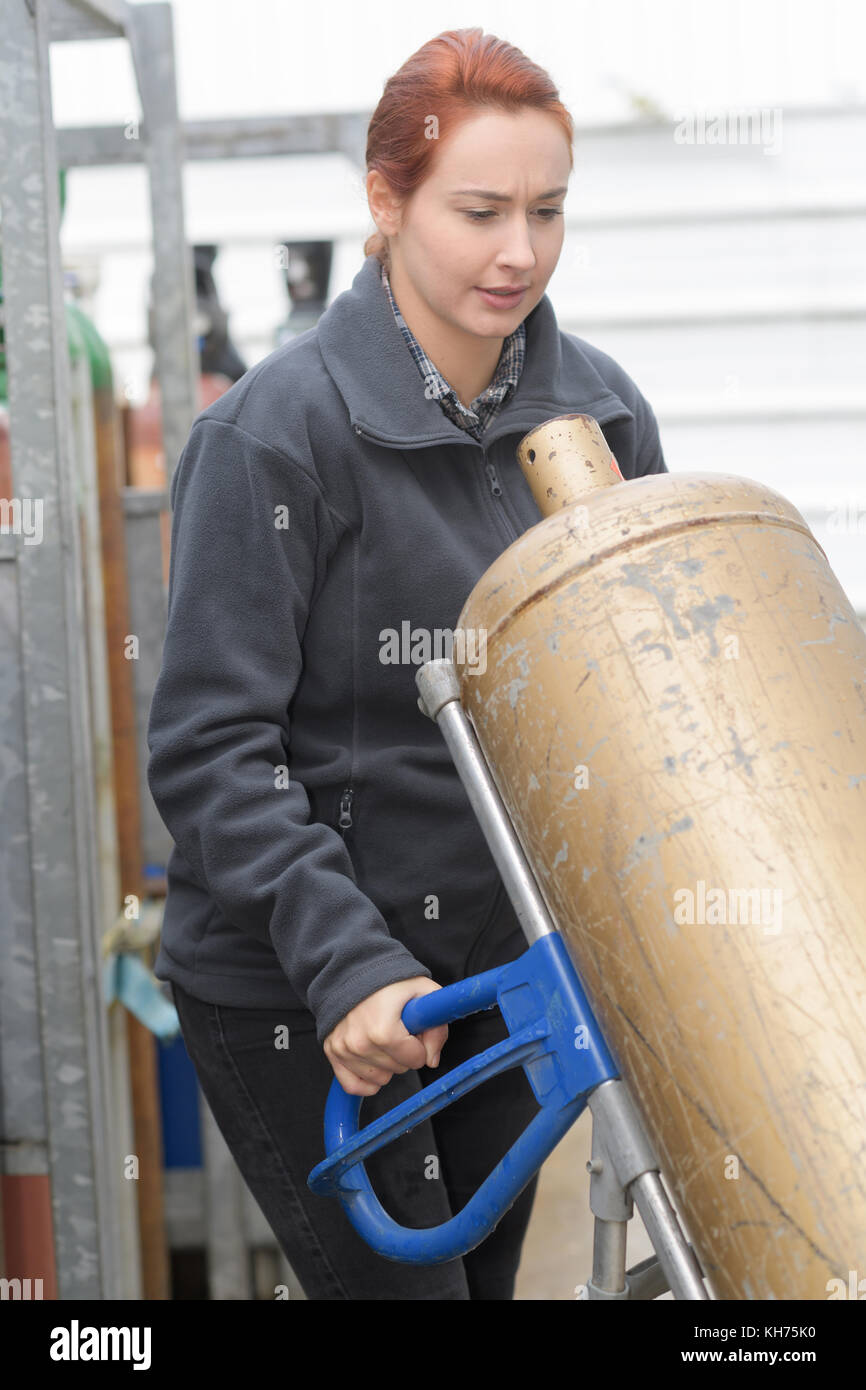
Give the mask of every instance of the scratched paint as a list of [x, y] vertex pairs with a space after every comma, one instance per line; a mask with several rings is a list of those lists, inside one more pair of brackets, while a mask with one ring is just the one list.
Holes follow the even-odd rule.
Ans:
[[554, 871], [560, 863], [567, 862], [568, 859], [569, 849], [567, 841], [563, 840], [559, 851], [553, 861], [552, 868]]
[[646, 643], [639, 649], [643, 652], [648, 652], [652, 650], [657, 649], [664, 653], [665, 660], [673, 660], [673, 655], [670, 646], [664, 643], [658, 642], [654, 643]]
[[742, 746], [738, 735], [736, 731], [732, 726], [728, 726], [728, 732], [730, 733], [733, 744], [733, 751], [736, 764], [743, 767], [750, 777], [754, 776], [752, 766], [756, 755], [749, 755]]
[[[640, 589], [652, 595], [668, 618], [675, 636], [684, 639], [692, 635], [682, 621], [677, 606], [677, 595], [682, 593], [677, 582], [663, 582], [671, 567], [664, 554], [656, 554], [642, 561], [623, 561], [619, 575], [607, 584], [622, 584]], [[703, 631], [709, 639], [711, 656], [716, 657], [719, 650], [715, 635], [716, 626], [723, 616], [736, 610], [735, 600], [728, 594], [719, 594], [712, 598], [686, 608], [685, 615], [692, 624], [693, 635]], [[694, 558], [678, 562], [675, 567], [691, 575], [699, 573], [704, 563]]]
[[632, 873], [634, 869], [643, 865], [649, 852], [656, 849], [658, 845], [669, 839], [674, 835], [694, 828], [694, 822], [691, 816], [687, 814], [679, 820], [673, 823], [669, 829], [656, 834], [642, 834], [632, 844], [628, 857], [623, 864], [619, 875]]
[[640, 589], [652, 595], [670, 620], [674, 633], [677, 637], [688, 638], [690, 634], [681, 621], [676, 606], [677, 586], [672, 582], [663, 585], [660, 581], [669, 568], [663, 555], [655, 555], [641, 562], [624, 561], [618, 574], [604, 583], [604, 587], [625, 585]]
[[511, 708], [515, 707], [521, 691], [529, 687], [530, 683], [528, 680], [522, 680], [519, 678], [514, 678], [507, 686], [508, 697]]
[[733, 612], [736, 607], [735, 601], [728, 595], [717, 595], [715, 599], [692, 607], [687, 610], [687, 615], [692, 623], [694, 633], [704, 631], [708, 637], [710, 644], [710, 653], [712, 657], [717, 657], [719, 650], [715, 635], [715, 627], [724, 615]]
[[[848, 625], [849, 619], [845, 614], [836, 612], [829, 617], [830, 631], [828, 635], [821, 639], [810, 639], [802, 641], [800, 645], [804, 647], [810, 645], [820, 645], [829, 644], [836, 640], [835, 633], [835, 627], [840, 623]], [[816, 618], [822, 617], [822, 614], [812, 614], [811, 617]]]
[[691, 557], [683, 561], [676, 561], [677, 567], [685, 574], [692, 576], [702, 572], [705, 566], [705, 561], [696, 557]]

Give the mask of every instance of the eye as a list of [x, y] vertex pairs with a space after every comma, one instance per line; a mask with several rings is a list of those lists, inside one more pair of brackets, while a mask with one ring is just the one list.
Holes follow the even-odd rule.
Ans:
[[[562, 215], [562, 208], [547, 207], [537, 210], [537, 214], [542, 220], [551, 221], [557, 216]], [[494, 210], [479, 211], [467, 210], [465, 215], [472, 220], [479, 221], [483, 221], [495, 216], [496, 214]]]

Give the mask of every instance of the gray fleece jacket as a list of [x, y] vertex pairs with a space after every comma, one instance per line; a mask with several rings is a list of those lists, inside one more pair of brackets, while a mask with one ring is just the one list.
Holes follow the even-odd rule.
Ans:
[[150, 792], [174, 842], [156, 976], [209, 1003], [288, 1009], [323, 1039], [358, 1002], [391, 982], [422, 975], [444, 985], [517, 957], [527, 944], [440, 731], [418, 708], [415, 672], [431, 656], [444, 655], [468, 593], [497, 556], [541, 517], [515, 457], [516, 444], [527, 431], [553, 416], [582, 411], [596, 418], [626, 479], [666, 470], [653, 410], [626, 372], [606, 353], [559, 328], [547, 294], [527, 317], [526, 359], [516, 390], [492, 421], [482, 445], [447, 418], [425, 387], [387, 301], [375, 256], [368, 256], [352, 283], [310, 329], [268, 355], [196, 418], [171, 480], [172, 522], [167, 630], [148, 726]]

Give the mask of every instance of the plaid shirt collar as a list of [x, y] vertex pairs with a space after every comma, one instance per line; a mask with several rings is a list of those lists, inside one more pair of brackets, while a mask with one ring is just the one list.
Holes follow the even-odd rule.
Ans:
[[425, 395], [438, 401], [442, 409], [452, 422], [480, 440], [500, 408], [516, 388], [524, 363], [526, 337], [525, 322], [521, 322], [513, 333], [504, 340], [496, 371], [488, 387], [466, 407], [461, 403], [456, 393], [432, 362], [408, 327], [394, 300], [386, 268], [382, 265], [381, 278], [397, 323], [425, 384]]

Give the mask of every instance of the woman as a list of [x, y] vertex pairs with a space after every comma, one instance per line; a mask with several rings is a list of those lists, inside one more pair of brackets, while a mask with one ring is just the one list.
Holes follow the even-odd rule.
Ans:
[[[625, 477], [666, 470], [653, 411], [626, 373], [606, 354], [559, 328], [545, 290], [563, 243], [563, 201], [572, 165], [572, 123], [549, 77], [512, 46], [473, 28], [442, 34], [422, 47], [388, 82], [369, 127], [367, 197], [376, 226], [360, 272], [311, 329], [269, 355], [196, 419], [172, 480], [173, 518], [168, 626], [149, 727], [149, 786], [174, 842], [157, 976], [171, 982], [184, 1036], [204, 1093], [234, 1156], [310, 1299], [510, 1299], [536, 1184], [530, 1182], [491, 1235], [464, 1258], [437, 1266], [406, 1266], [380, 1258], [356, 1235], [337, 1200], [312, 1195], [305, 1178], [321, 1158], [324, 1103], [334, 1075], [351, 1094], [367, 1097], [361, 1122], [374, 1118], [457, 1063], [506, 1035], [497, 1009], [411, 1037], [400, 1021], [407, 1000], [519, 956], [526, 942], [440, 732], [417, 708], [416, 667], [445, 651], [468, 593], [496, 556], [541, 517], [515, 458], [516, 443], [530, 428], [558, 414], [581, 411], [597, 418]], [[520, 1067], [496, 1078], [374, 1156], [367, 1169], [386, 1210], [405, 1226], [437, 1225], [462, 1207], [538, 1109]]]

